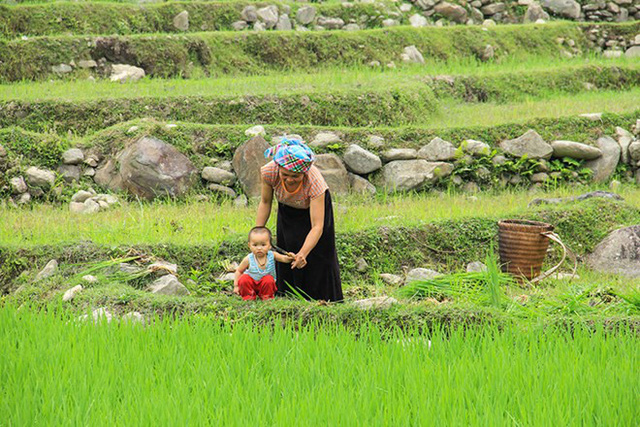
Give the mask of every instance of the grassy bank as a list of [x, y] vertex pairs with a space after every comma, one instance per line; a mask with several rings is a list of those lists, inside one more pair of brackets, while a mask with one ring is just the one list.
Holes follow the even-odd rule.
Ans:
[[[470, 262], [484, 259], [497, 245], [497, 221], [506, 217], [525, 218], [551, 223], [566, 244], [579, 255], [587, 254], [614, 229], [640, 223], [640, 209], [624, 203], [595, 200], [561, 206], [525, 209], [523, 199], [506, 196], [479, 201], [425, 199], [402, 203], [363, 204], [359, 208], [336, 205], [338, 256], [344, 282], [350, 284], [378, 282], [378, 273], [402, 271], [407, 268], [428, 267], [444, 271], [461, 270]], [[184, 207], [149, 209], [130, 207], [100, 213], [91, 218], [71, 216], [65, 211], [43, 210], [35, 215], [7, 213], [0, 235], [3, 244], [0, 248], [0, 285], [3, 292], [13, 291], [22, 284], [30, 284], [36, 273], [51, 259], [56, 259], [64, 266], [62, 287], [72, 277], [93, 264], [134, 254], [167, 260], [180, 266], [180, 274], [198, 281], [212, 283], [231, 261], [239, 262], [246, 253], [246, 232], [253, 222], [254, 210], [219, 209], [204, 205], [188, 205]], [[371, 267], [363, 272], [358, 271], [357, 261], [361, 257]], [[558, 254], [558, 248], [554, 248], [550, 263]], [[46, 293], [46, 287], [37, 291]]]
[[[201, 97], [117, 99], [75, 102], [51, 100], [34, 102], [26, 101], [1, 101], [0, 126], [9, 127], [19, 123], [23, 128], [33, 131], [84, 134], [101, 130], [121, 122], [142, 118], [151, 118], [163, 121], [177, 121], [210, 124], [246, 124], [245, 128], [257, 124], [275, 125], [280, 128], [289, 129], [305, 126], [346, 127], [422, 126], [437, 127], [498, 126], [513, 133], [519, 127], [510, 124], [533, 123], [549, 118], [553, 128], [564, 127], [569, 123], [579, 125], [587, 120], [569, 118], [576, 114], [602, 112], [634, 116], [640, 89], [636, 87], [623, 92], [609, 91], [568, 95], [562, 93], [541, 98], [502, 103], [481, 103], [465, 104], [453, 99], [437, 100], [429, 87], [425, 86], [419, 90], [407, 91], [394, 89], [375, 92], [362, 92], [358, 91], [275, 96], [229, 98]], [[222, 135], [226, 140], [232, 136]], [[570, 139], [568, 135], [560, 139]], [[536, 128], [540, 133], [545, 130]]]
[[[219, 203], [187, 203], [161, 202], [150, 204], [125, 203], [119, 207], [90, 216], [69, 214], [67, 206], [56, 207], [45, 205], [36, 205], [29, 209], [1, 208], [0, 241], [5, 248], [27, 248], [45, 245], [66, 245], [89, 241], [99, 245], [156, 245], [169, 243], [179, 245], [218, 245], [227, 240], [242, 237], [253, 221], [257, 207], [253, 201], [248, 208], [234, 207], [230, 201]], [[429, 223], [447, 221], [464, 221], [469, 218], [484, 219], [521, 215], [536, 212], [527, 208], [527, 204], [535, 197], [564, 197], [585, 193], [590, 188], [565, 188], [545, 193], [529, 193], [514, 191], [480, 193], [474, 199], [464, 195], [441, 196], [436, 194], [402, 195], [380, 195], [375, 198], [351, 196], [338, 197], [335, 201], [336, 228], [343, 233], [358, 233], [376, 224], [380, 226], [413, 228]], [[640, 190], [629, 187], [620, 192], [629, 207], [621, 210], [626, 213], [629, 209], [640, 210]], [[584, 206], [577, 204], [569, 207], [570, 211], [580, 212]], [[616, 212], [621, 206], [615, 203], [607, 206]], [[589, 213], [594, 206], [587, 202], [587, 209]]]
[[109, 325], [77, 324], [67, 313], [39, 313], [7, 307], [0, 308], [0, 344], [5, 350], [0, 362], [0, 408], [9, 424], [78, 424], [141, 425], [170, 423], [178, 418], [191, 424], [270, 425], [295, 421], [297, 425], [328, 424], [408, 425], [422, 422], [426, 416], [437, 424], [542, 424], [560, 422], [571, 425], [614, 422], [619, 425], [631, 425], [636, 417], [634, 400], [637, 336], [624, 330], [614, 334], [577, 328], [570, 333], [556, 329], [500, 330], [496, 328], [436, 330], [428, 334], [384, 332], [374, 325], [364, 325], [357, 334], [336, 326], [285, 327], [262, 331], [245, 322], [230, 326], [206, 318], [154, 321], [146, 327], [134, 324]]
[[414, 65], [400, 68], [383, 70], [374, 68], [332, 69], [312, 74], [284, 73], [259, 76], [226, 77], [202, 79], [144, 79], [134, 83], [124, 84], [102, 80], [95, 81], [83, 80], [36, 82], [23, 82], [0, 85], [0, 100], [13, 101], [40, 101], [44, 100], [83, 101], [116, 99], [171, 98], [177, 93], [182, 97], [205, 96], [218, 98], [248, 96], [263, 96], [312, 95], [320, 93], [366, 92], [392, 89], [408, 91], [420, 91], [426, 86], [432, 89], [437, 97], [449, 97], [466, 102], [500, 102], [521, 100], [526, 98], [604, 90], [626, 90], [640, 86], [640, 65], [628, 57], [614, 60], [594, 56], [569, 60], [537, 59], [499, 64], [493, 63], [462, 62], [458, 64], [436, 65], [428, 67]]
[[[364, 65], [376, 60], [383, 65], [393, 61], [401, 63], [400, 55], [405, 47], [413, 45], [421, 51], [427, 64], [482, 58], [487, 44], [491, 45], [495, 52], [494, 60], [524, 60], [535, 57], [562, 58], [567, 48], [557, 43], [557, 38], [572, 39], [580, 55], [591, 51], [584, 32], [592, 26], [578, 23], [550, 23], [542, 25], [519, 25], [488, 28], [469, 26], [416, 28], [401, 27], [353, 32], [234, 32], [200, 33], [185, 35], [158, 35], [102, 37], [74, 36], [39, 37], [26, 40], [0, 41], [0, 57], [4, 57], [0, 69], [0, 81], [35, 80], [57, 77], [51, 71], [52, 66], [73, 61], [105, 58], [110, 62], [131, 64], [144, 68], [147, 74], [154, 77], [187, 77], [258, 74], [289, 70], [315, 72], [322, 68], [339, 66], [344, 67]], [[606, 27], [608, 34], [631, 38], [639, 31], [640, 22], [621, 24], [598, 24], [601, 28]]]
[[[121, 35], [149, 33], [179, 33], [205, 31], [230, 31], [234, 22], [241, 20], [241, 12], [245, 6], [252, 4], [259, 8], [271, 4], [266, 2], [228, 1], [194, 2], [172, 2], [142, 5], [110, 2], [60, 2], [22, 6], [0, 6], [0, 36], [9, 39], [24, 36], [45, 36], [65, 34], [88, 35], [117, 34]], [[366, 24], [368, 28], [382, 27], [382, 20], [390, 17], [389, 12], [398, 10], [391, 5], [380, 2], [373, 4], [356, 3], [347, 8], [336, 2], [332, 4], [315, 4], [318, 16], [329, 16], [342, 19], [346, 22], [359, 19], [363, 15], [367, 17]], [[189, 26], [187, 31], [178, 30], [173, 24], [173, 18], [183, 11], [189, 12]], [[293, 2], [277, 2], [281, 5], [288, 5], [291, 11], [289, 17], [294, 18], [298, 9], [304, 5]]]

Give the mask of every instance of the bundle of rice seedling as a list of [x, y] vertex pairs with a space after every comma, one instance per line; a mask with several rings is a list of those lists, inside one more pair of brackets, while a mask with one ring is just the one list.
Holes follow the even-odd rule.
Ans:
[[495, 306], [501, 305], [505, 298], [501, 288], [505, 285], [515, 283], [511, 275], [501, 272], [495, 255], [491, 252], [485, 259], [486, 270], [481, 272], [471, 272], [455, 273], [436, 277], [432, 279], [411, 282], [399, 290], [400, 295], [411, 298], [434, 298], [440, 300], [447, 298], [457, 298], [462, 297], [479, 302], [485, 302]]

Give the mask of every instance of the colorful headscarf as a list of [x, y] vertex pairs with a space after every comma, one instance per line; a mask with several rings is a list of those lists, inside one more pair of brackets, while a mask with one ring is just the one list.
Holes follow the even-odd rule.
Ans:
[[273, 157], [274, 162], [280, 166], [290, 171], [300, 173], [306, 173], [309, 169], [315, 159], [314, 155], [310, 148], [299, 139], [289, 139], [284, 137], [278, 145], [268, 148], [264, 153], [265, 157]]

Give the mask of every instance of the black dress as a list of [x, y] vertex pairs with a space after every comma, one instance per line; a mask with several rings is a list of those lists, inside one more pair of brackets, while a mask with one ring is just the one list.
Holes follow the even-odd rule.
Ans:
[[[335, 241], [335, 235], [334, 220], [330, 192], [326, 189], [325, 196], [325, 208], [323, 232], [317, 244], [307, 257], [307, 265], [301, 269], [291, 269], [291, 264], [277, 263], [276, 268], [278, 294], [285, 294], [298, 293], [308, 299], [331, 301], [342, 301], [343, 297]], [[296, 253], [301, 249], [311, 228], [310, 209], [297, 209], [279, 202], [278, 206], [277, 229], [277, 245], [285, 250]], [[294, 287], [297, 292], [292, 292], [290, 286]]]

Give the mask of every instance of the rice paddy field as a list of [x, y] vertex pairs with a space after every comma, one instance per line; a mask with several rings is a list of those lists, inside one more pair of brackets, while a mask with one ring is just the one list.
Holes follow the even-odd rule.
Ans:
[[[623, 51], [640, 39], [640, 21], [614, 22], [569, 21], [552, 13], [547, 23], [491, 25], [474, 17], [468, 25], [455, 25], [436, 12], [423, 29], [409, 26], [409, 15], [424, 13], [418, 2], [366, 1], [277, 2], [292, 20], [301, 7], [314, 6], [318, 16], [335, 16], [362, 25], [353, 31], [323, 30], [310, 25], [303, 30], [232, 31], [244, 7], [270, 4], [241, 0], [166, 2], [127, 0], [46, 1], [39, 0], [0, 1], [0, 426], [147, 426], [151, 425], [364, 426], [637, 426], [640, 415], [640, 279], [594, 268], [588, 261], [598, 244], [615, 230], [640, 225], [640, 175], [631, 164], [620, 165], [606, 182], [554, 179], [542, 185], [527, 185], [540, 164], [523, 162], [507, 172], [524, 175], [524, 183], [478, 178], [478, 169], [494, 168], [490, 161], [471, 165], [458, 176], [482, 183], [469, 191], [451, 180], [422, 191], [334, 195], [337, 250], [344, 294], [343, 302], [308, 301], [293, 294], [266, 301], [245, 302], [232, 293], [228, 275], [247, 253], [246, 232], [254, 225], [258, 200], [249, 198], [246, 206], [212, 194], [202, 185], [181, 199], [163, 198], [148, 202], [117, 192], [118, 204], [89, 216], [70, 212], [69, 201], [78, 190], [108, 191], [86, 176], [68, 185], [58, 175], [52, 187], [24, 205], [16, 205], [8, 180], [33, 165], [56, 169], [62, 151], [74, 146], [89, 152], [111, 153], [143, 136], [154, 136], [174, 146], [200, 169], [231, 158], [251, 126], [264, 125], [266, 140], [295, 133], [310, 141], [322, 132], [334, 132], [339, 141], [316, 152], [342, 155], [350, 143], [367, 147], [373, 135], [383, 144], [375, 149], [420, 148], [437, 136], [458, 145], [467, 138], [486, 142], [493, 152], [501, 142], [535, 129], [545, 141], [568, 140], [594, 145], [599, 137], [638, 131], [640, 116], [640, 61]], [[548, 222], [577, 257], [564, 259], [557, 273], [537, 283], [519, 282], [500, 270], [497, 222], [505, 217]], [[147, 290], [158, 272], [147, 269], [156, 260], [175, 264], [183, 295], [153, 294]], [[146, 76], [138, 81], [109, 81], [110, 64], [119, 62], [143, 67]], [[546, 164], [561, 177], [583, 174], [584, 162]], [[543, 265], [545, 271], [562, 260], [561, 247], [552, 244]], [[506, 11], [520, 23], [528, 6], [507, 1]], [[423, 62], [407, 63], [401, 56], [408, 45], [422, 52]], [[411, 281], [407, 278], [416, 267], [436, 272], [432, 278]], [[614, 196], [577, 201], [567, 199], [597, 190]], [[189, 25], [178, 28], [172, 19], [187, 9]], [[531, 204], [539, 198], [565, 198], [561, 203]], [[53, 259], [58, 267], [44, 278], [41, 273]], [[483, 262], [485, 270], [468, 271], [469, 264]], [[616, 0], [609, 9], [633, 7]], [[275, 210], [268, 225], [275, 230]], [[470, 10], [472, 3], [453, 1]]]
[[348, 330], [338, 325], [285, 326], [272, 329], [258, 328], [244, 321], [231, 325], [202, 316], [183, 319], [152, 319], [148, 325], [121, 323], [78, 324], [73, 318], [54, 309], [42, 312], [5, 306], [1, 312], [0, 345], [4, 348], [0, 364], [2, 387], [0, 404], [4, 425], [147, 425], [151, 424], [298, 425], [547, 425], [550, 420], [561, 425], [634, 425], [638, 417], [638, 343], [636, 333], [623, 330], [615, 333], [578, 327], [573, 330], [535, 327], [500, 329], [490, 325], [481, 328], [420, 331], [384, 331], [374, 324], [363, 323], [358, 330]]

